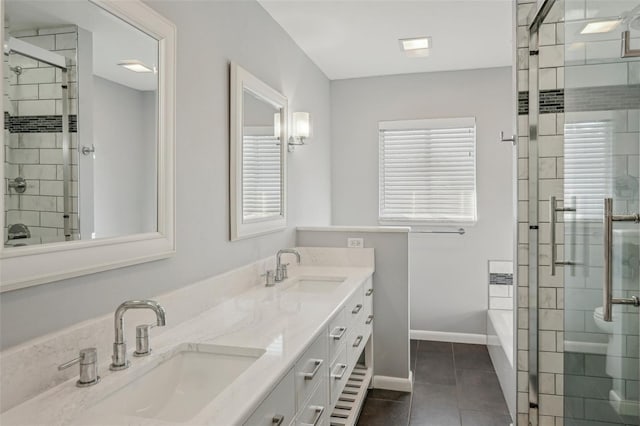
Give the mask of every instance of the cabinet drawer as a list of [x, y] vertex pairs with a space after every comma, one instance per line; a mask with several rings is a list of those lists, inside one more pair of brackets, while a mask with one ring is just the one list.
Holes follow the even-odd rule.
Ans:
[[297, 404], [295, 405], [299, 411], [303, 404], [319, 383], [327, 378], [329, 365], [327, 343], [328, 337], [326, 331], [317, 338], [298, 360], [295, 366], [295, 387]]
[[299, 411], [295, 424], [298, 426], [324, 426], [329, 424], [329, 416], [327, 380], [322, 380], [319, 385], [315, 390], [313, 394], [307, 401]]
[[364, 282], [363, 287], [364, 297], [367, 298], [367, 297], [372, 298], [373, 294], [373, 286], [372, 277], [370, 277]]
[[343, 307], [330, 322], [328, 327], [329, 337], [328, 345], [329, 347], [329, 359], [330, 363], [333, 363], [338, 353], [345, 345], [348, 330], [345, 312], [345, 308]]
[[345, 307], [346, 311], [347, 320], [348, 322], [347, 327], [351, 327], [358, 324], [357, 318], [363, 313], [363, 295], [362, 286], [360, 286], [349, 299]]
[[366, 340], [365, 330], [363, 326], [353, 327], [348, 334], [347, 344], [346, 348], [347, 354], [347, 362], [350, 369], [355, 366], [365, 346], [367, 339]]
[[292, 424], [296, 413], [295, 398], [294, 372], [292, 368], [287, 374], [271, 392], [263, 402], [258, 407], [251, 416], [244, 424], [246, 426], [273, 426], [277, 425], [286, 426]]
[[330, 402], [329, 408], [333, 409], [348, 380], [348, 370], [346, 344], [341, 350], [332, 364], [330, 369], [329, 378]]

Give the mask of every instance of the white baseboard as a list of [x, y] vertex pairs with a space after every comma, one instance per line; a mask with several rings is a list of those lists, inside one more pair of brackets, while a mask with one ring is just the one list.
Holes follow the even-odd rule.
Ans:
[[426, 340], [458, 343], [479, 344], [487, 345], [487, 336], [484, 334], [477, 334], [463, 333], [417, 330], [410, 330], [410, 338], [414, 340]]
[[402, 378], [386, 376], [375, 375], [372, 380], [373, 388], [405, 392], [412, 392], [413, 386], [413, 372], [409, 371], [409, 378]]

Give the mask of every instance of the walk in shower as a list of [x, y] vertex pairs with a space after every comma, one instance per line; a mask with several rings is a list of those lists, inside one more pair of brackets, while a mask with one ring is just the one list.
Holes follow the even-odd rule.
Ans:
[[543, 424], [593, 426], [640, 425], [640, 343], [639, 339], [640, 317], [640, 214], [639, 201], [640, 137], [640, 0], [546, 0], [538, 10], [534, 7], [528, 33], [518, 34], [528, 39], [527, 151], [527, 194], [526, 260], [528, 285], [525, 301], [527, 340], [519, 342], [523, 363], [518, 387], [521, 393], [518, 410], [533, 425]]
[[5, 216], [4, 242], [6, 246], [19, 246], [77, 239], [79, 231], [78, 214], [77, 156], [72, 154], [72, 135], [76, 130], [77, 117], [70, 112], [77, 110], [75, 84], [70, 76], [71, 71], [75, 69], [77, 28], [67, 27], [22, 30], [5, 27], [4, 66], [4, 108], [5, 190], [4, 194]]

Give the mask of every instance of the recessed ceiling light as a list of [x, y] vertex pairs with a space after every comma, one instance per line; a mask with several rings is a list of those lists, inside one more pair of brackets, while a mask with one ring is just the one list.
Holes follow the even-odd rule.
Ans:
[[431, 41], [431, 37], [420, 37], [416, 38], [399, 39], [401, 50], [403, 50], [408, 57], [424, 57], [429, 56], [430, 49], [432, 44]]
[[399, 40], [402, 48], [405, 51], [415, 50], [428, 49], [431, 47], [431, 37], [421, 37], [417, 38], [413, 38], [401, 39]]
[[621, 20], [617, 18], [617, 20], [602, 21], [592, 22], [589, 23], [582, 29], [581, 34], [592, 34], [605, 33], [613, 30], [620, 24]]
[[148, 73], [153, 72], [153, 69], [149, 67], [140, 61], [138, 60], [123, 60], [117, 64], [129, 70], [140, 73]]

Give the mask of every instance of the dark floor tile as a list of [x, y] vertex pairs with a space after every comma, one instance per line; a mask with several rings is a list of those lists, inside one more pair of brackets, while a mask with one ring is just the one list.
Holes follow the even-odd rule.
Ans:
[[379, 399], [400, 402], [409, 402], [411, 399], [411, 393], [407, 392], [403, 392], [381, 389], [371, 389], [367, 394], [367, 398]]
[[456, 387], [451, 385], [424, 384], [414, 383], [413, 400], [411, 406], [411, 412], [409, 425], [416, 426], [460, 426], [460, 416], [457, 405], [456, 393]]
[[418, 352], [436, 352], [452, 354], [452, 343], [448, 342], [430, 341], [419, 341]]
[[487, 349], [485, 345], [475, 345], [454, 343], [453, 348], [455, 367], [457, 369], [473, 369], [489, 371], [495, 371]]
[[456, 385], [453, 358], [451, 354], [434, 352], [418, 352], [416, 363], [415, 377], [414, 381], [417, 383], [426, 383], [446, 385]]
[[478, 370], [466, 370], [456, 370], [458, 402], [460, 409], [490, 412], [508, 415], [509, 413], [506, 403], [495, 372]]
[[360, 414], [357, 425], [360, 426], [406, 426], [408, 422], [410, 404], [407, 402], [398, 402], [379, 399], [367, 398]]
[[510, 415], [506, 415], [493, 413], [468, 410], [460, 410], [462, 426], [509, 426], [512, 422]]

